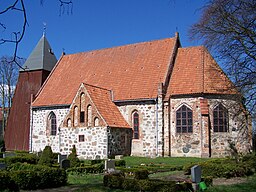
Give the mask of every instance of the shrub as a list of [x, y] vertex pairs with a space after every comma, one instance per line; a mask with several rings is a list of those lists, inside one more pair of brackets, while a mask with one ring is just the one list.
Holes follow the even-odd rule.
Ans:
[[8, 157], [5, 158], [5, 162], [8, 166], [12, 164], [20, 162], [19, 163], [37, 164], [38, 160], [38, 157], [34, 154], [27, 154], [29, 153], [18, 156]]
[[94, 159], [96, 160], [91, 160], [91, 165], [99, 164], [103, 162], [103, 160], [99, 159]]
[[[223, 177], [227, 178], [234, 177], [248, 176], [254, 173], [249, 164], [243, 163], [236, 163], [235, 161], [228, 159], [215, 159], [217, 160], [213, 160], [204, 162], [197, 163], [202, 167], [202, 174], [204, 177], [207, 176], [211, 176], [214, 178]], [[191, 174], [191, 170], [190, 170], [193, 165], [191, 163], [191, 165], [184, 168], [184, 170], [187, 174]]]
[[80, 163], [80, 161], [77, 156], [76, 149], [75, 145], [73, 145], [72, 151], [70, 155], [68, 156], [68, 160], [70, 160], [70, 167], [78, 167]]
[[137, 181], [138, 180], [132, 179], [130, 179], [126, 178], [123, 182], [122, 187], [123, 189], [129, 191], [127, 190], [132, 191], [140, 191], [140, 187]]
[[203, 177], [202, 180], [203, 181], [205, 182], [206, 186], [209, 186], [207, 187], [212, 186], [213, 182], [213, 177], [211, 176], [206, 176], [208, 177]]
[[61, 169], [49, 168], [50, 167], [40, 166], [37, 167], [35, 166], [34, 170], [21, 170], [9, 172], [9, 174], [12, 180], [18, 185], [20, 189], [27, 190], [41, 189], [46, 188], [50, 188], [62, 186], [66, 184], [67, 182], [67, 176], [65, 171]]
[[149, 172], [147, 171], [149, 170], [143, 169], [141, 170], [139, 170], [135, 171], [135, 175], [134, 178], [139, 180], [144, 179], [148, 179]]
[[120, 167], [125, 167], [126, 165], [126, 161], [124, 160], [116, 160], [115, 162], [115, 166]]
[[9, 172], [5, 171], [1, 171], [0, 174], [0, 191], [5, 191], [5, 190], [9, 191], [7, 190], [12, 191], [19, 191], [19, 188], [17, 184], [13, 181], [9, 175]]
[[54, 164], [53, 154], [52, 150], [50, 146], [45, 146], [45, 147], [41, 155], [38, 163], [39, 165], [43, 165], [52, 166], [53, 162]]
[[124, 173], [122, 172], [115, 172], [111, 173], [105, 174], [103, 178], [103, 182], [104, 186], [111, 188], [122, 189], [122, 185], [124, 181]]
[[94, 164], [96, 165], [89, 166], [79, 167], [75, 167], [67, 169], [67, 172], [70, 173], [81, 174], [98, 173], [103, 173], [104, 169], [104, 165], [102, 164]]

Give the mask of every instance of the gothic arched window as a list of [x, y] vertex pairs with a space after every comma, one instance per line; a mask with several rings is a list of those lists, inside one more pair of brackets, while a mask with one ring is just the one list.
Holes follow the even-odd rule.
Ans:
[[57, 134], [57, 128], [56, 115], [52, 112], [51, 112], [48, 117], [48, 126], [50, 130], [50, 135], [54, 135], [53, 136]]
[[176, 112], [176, 129], [177, 133], [192, 133], [193, 131], [193, 114], [192, 110], [185, 105], [182, 105]]
[[133, 114], [133, 139], [139, 139], [139, 115], [137, 111], [136, 110]]
[[228, 130], [228, 110], [221, 104], [220, 104], [216, 106], [213, 111], [213, 122], [214, 132], [227, 132]]
[[92, 126], [92, 109], [91, 105], [88, 105], [87, 110], [87, 124], [88, 126]]

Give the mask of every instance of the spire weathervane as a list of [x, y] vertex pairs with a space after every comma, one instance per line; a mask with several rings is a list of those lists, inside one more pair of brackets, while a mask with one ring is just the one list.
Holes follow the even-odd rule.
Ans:
[[46, 34], [46, 22], [43, 22], [43, 27], [44, 25], [43, 30], [43, 36], [47, 35]]

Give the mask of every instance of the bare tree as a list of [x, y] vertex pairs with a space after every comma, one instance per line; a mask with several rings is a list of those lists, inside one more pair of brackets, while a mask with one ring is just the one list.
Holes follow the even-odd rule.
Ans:
[[[13, 58], [10, 62], [11, 63], [15, 63], [19, 68], [23, 69], [18, 60], [20, 59], [18, 56], [18, 49], [19, 45], [23, 38], [25, 34], [25, 32], [28, 26], [28, 21], [26, 9], [26, 4], [25, 6], [24, 0], [12, 0], [9, 5], [2, 10], [0, 8], [0, 15], [2, 15], [6, 14], [10, 12], [16, 12], [21, 13], [22, 23], [22, 24], [21, 28], [16, 31], [12, 31], [10, 37], [11, 38], [0, 37], [0, 45], [2, 46], [5, 44], [12, 44], [14, 45], [14, 49]], [[60, 15], [65, 13], [70, 14], [68, 13], [72, 13], [73, 5], [73, 4], [72, 0], [58, 0], [58, 1], [60, 5]], [[9, 21], [3, 22], [0, 19], [0, 30], [7, 30], [8, 27], [6, 23]], [[42, 6], [45, 0], [39, 0]]]
[[210, 0], [206, 6], [202, 8], [202, 14], [200, 20], [190, 28], [191, 39], [194, 40], [198, 39], [202, 40], [204, 44], [212, 53], [217, 60], [222, 64], [223, 64], [227, 73], [238, 89], [245, 96], [245, 104], [254, 117], [255, 119], [256, 97], [256, 0]]
[[1, 57], [0, 60], [0, 78], [1, 76], [0, 83], [0, 96], [2, 108], [2, 130], [4, 130], [5, 126], [6, 119], [7, 119], [12, 102], [12, 98], [14, 93], [15, 86], [17, 81], [19, 68], [18, 67], [16, 64], [17, 62], [20, 66], [21, 65], [24, 63], [24, 60], [18, 59], [16, 59], [16, 62], [10, 62], [14, 59], [11, 57]]

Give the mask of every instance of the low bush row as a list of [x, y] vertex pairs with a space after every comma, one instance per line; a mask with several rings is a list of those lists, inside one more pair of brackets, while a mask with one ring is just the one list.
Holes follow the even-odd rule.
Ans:
[[[200, 165], [202, 169], [202, 175], [205, 176], [211, 176], [215, 178], [222, 177], [227, 178], [236, 177], [240, 177], [252, 175], [254, 173], [252, 167], [246, 163], [240, 162], [241, 163], [236, 163], [236, 162], [229, 159], [216, 159], [214, 160], [197, 163], [197, 165]], [[188, 166], [183, 167], [186, 174], [191, 174], [191, 167], [195, 165], [196, 164], [192, 164]]]
[[36, 164], [37, 164], [37, 163], [39, 159], [35, 154], [22, 154], [24, 155], [19, 155], [11, 157], [7, 157], [3, 159], [6, 164], [9, 165], [19, 162], [21, 163]]
[[1, 190], [10, 189], [8, 190], [13, 190], [12, 188], [18, 189], [29, 190], [48, 188], [52, 188], [61, 186], [66, 185], [67, 181], [67, 175], [65, 171], [66, 170], [60, 169], [52, 168], [44, 166], [38, 166], [34, 165], [34, 167], [31, 165], [26, 166], [18, 165], [16, 163], [16, 166], [12, 166], [11, 171], [1, 171], [0, 174], [0, 182]]
[[185, 191], [192, 190], [192, 186], [191, 183], [180, 183], [178, 184], [174, 181], [165, 181], [153, 179], [137, 179], [125, 178], [124, 174], [121, 172], [116, 172], [118, 173], [105, 174], [103, 179], [103, 183], [105, 187], [108, 187], [112, 189], [122, 189], [132, 191], [150, 191], [148, 192], [155, 191], [163, 191], [167, 192], [172, 191]]
[[103, 173], [104, 169], [104, 165], [102, 164], [95, 164], [95, 165], [80, 167], [75, 167], [67, 169], [67, 172], [73, 174], [82, 174], [95, 173], [93, 174], [98, 173]]

